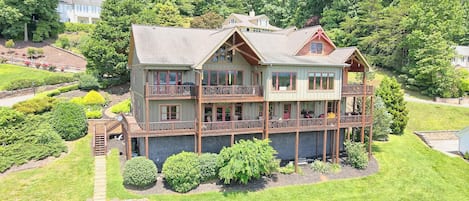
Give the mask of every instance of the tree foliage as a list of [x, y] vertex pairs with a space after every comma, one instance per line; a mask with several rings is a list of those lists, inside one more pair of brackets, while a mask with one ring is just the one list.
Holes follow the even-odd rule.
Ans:
[[129, 44], [131, 24], [150, 24], [164, 26], [181, 26], [184, 22], [183, 18], [179, 15], [179, 11], [175, 8], [173, 4], [169, 2], [155, 4], [148, 0], [137, 1], [131, 0], [107, 0], [102, 3], [101, 19], [96, 26], [91, 35], [91, 37], [84, 46], [83, 53], [87, 60], [87, 70], [92, 72], [101, 81], [106, 78], [118, 79], [122, 82], [129, 81], [129, 73], [127, 69], [127, 58], [129, 51]]
[[196, 187], [200, 184], [201, 175], [200, 168], [200, 163], [197, 154], [190, 152], [183, 152], [171, 156], [167, 159], [163, 165], [162, 173], [164, 174], [165, 181], [170, 185], [172, 189], [178, 192], [182, 193], [187, 192]]
[[278, 163], [275, 159], [275, 154], [277, 153], [269, 144], [269, 140], [259, 140], [256, 139], [252, 140], [241, 140], [232, 146], [230, 147], [224, 147], [221, 151], [218, 158], [218, 164], [220, 168], [219, 173], [219, 178], [223, 180], [226, 185], [234, 181], [236, 181], [242, 184], [247, 184], [252, 179], [258, 179], [263, 175], [267, 175], [278, 169]]
[[386, 140], [388, 137], [388, 133], [389, 135], [392, 131], [391, 126], [393, 122], [393, 115], [388, 112], [386, 107], [383, 101], [380, 96], [376, 96], [375, 103], [374, 101], [373, 120], [373, 139], [378, 140]]
[[216, 13], [212, 12], [208, 12], [200, 16], [194, 17], [194, 18], [191, 22], [191, 27], [194, 28], [200, 28], [211, 29], [220, 28], [224, 20], [224, 18], [220, 15]]
[[29, 37], [32, 37], [32, 41], [39, 42], [51, 37], [55, 37], [62, 30], [62, 26], [59, 22], [59, 16], [56, 10], [58, 4], [58, 0], [30, 0], [26, 1], [6, 0], [0, 0], [0, 35], [6, 38], [22, 39], [24, 35], [24, 27], [27, 23]]
[[50, 123], [52, 126], [63, 139], [68, 140], [74, 140], [80, 138], [86, 134], [88, 125], [85, 113], [83, 109], [80, 105], [74, 103], [68, 102], [64, 102], [56, 105], [56, 106], [52, 112], [52, 117]]
[[382, 81], [379, 87], [376, 91], [376, 95], [380, 97], [384, 103], [388, 112], [393, 116], [392, 120], [391, 129], [393, 134], [403, 134], [403, 133], [408, 121], [408, 113], [409, 113], [404, 100], [404, 94], [401, 89], [400, 85], [395, 78], [389, 78], [385, 77]]

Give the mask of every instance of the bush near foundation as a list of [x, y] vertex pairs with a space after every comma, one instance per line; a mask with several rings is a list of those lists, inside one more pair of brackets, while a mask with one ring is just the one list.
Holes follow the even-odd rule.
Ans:
[[201, 182], [210, 181], [208, 180], [216, 179], [219, 169], [217, 162], [218, 155], [213, 153], [204, 153], [199, 156], [200, 168], [201, 178]]
[[143, 157], [135, 157], [125, 163], [123, 175], [123, 180], [125, 185], [128, 185], [138, 187], [146, 187], [151, 185], [156, 182], [157, 174], [157, 168], [155, 164], [150, 160]]
[[187, 192], [196, 187], [200, 184], [201, 173], [200, 170], [200, 163], [197, 154], [190, 152], [183, 152], [171, 156], [167, 159], [163, 165], [162, 174], [163, 172], [165, 180], [171, 187], [171, 188], [177, 192], [183, 193]]
[[232, 146], [230, 147], [224, 147], [221, 151], [218, 158], [218, 165], [221, 167], [219, 171], [219, 178], [223, 180], [226, 185], [234, 181], [236, 181], [242, 184], [247, 184], [252, 179], [257, 179], [264, 175], [268, 175], [277, 170], [279, 165], [278, 161], [275, 158], [276, 151], [269, 144], [269, 140], [259, 140], [256, 139], [252, 140], [241, 140]]
[[111, 112], [116, 114], [123, 113], [129, 113], [130, 111], [131, 103], [130, 99], [127, 99], [111, 107]]
[[355, 142], [347, 141], [343, 144], [345, 144], [345, 148], [347, 155], [347, 157], [346, 162], [352, 166], [353, 167], [359, 169], [365, 169], [368, 165], [368, 157], [365, 149], [365, 145], [359, 142]]
[[84, 136], [87, 131], [87, 126], [88, 126], [85, 112], [83, 108], [79, 105], [74, 103], [68, 102], [58, 103], [54, 109], [52, 113], [51, 123], [52, 127], [56, 130], [61, 137], [66, 140], [74, 140]]

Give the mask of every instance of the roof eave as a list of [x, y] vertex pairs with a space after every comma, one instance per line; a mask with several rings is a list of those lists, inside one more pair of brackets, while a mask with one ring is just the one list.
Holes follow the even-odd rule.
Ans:
[[342, 64], [333, 64], [309, 63], [288, 63], [270, 62], [262, 62], [259, 64], [263, 65], [280, 66], [290, 65], [295, 66], [303, 66], [320, 67], [342, 67], [340, 68], [348, 67], [351, 65], [346, 63]]

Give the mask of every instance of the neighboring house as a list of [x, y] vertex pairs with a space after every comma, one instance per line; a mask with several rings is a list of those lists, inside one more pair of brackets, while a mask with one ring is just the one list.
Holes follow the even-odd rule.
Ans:
[[59, 14], [61, 22], [69, 22], [78, 23], [93, 24], [97, 22], [100, 18], [101, 6], [102, 0], [60, 0], [58, 6], [57, 10]]
[[[365, 101], [358, 101], [368, 97], [373, 101], [373, 87], [365, 84], [349, 84], [348, 79], [348, 72], [356, 72], [365, 75], [362, 82], [366, 82], [366, 72], [370, 67], [356, 47], [337, 48], [319, 25], [298, 30], [292, 29], [275, 33], [265, 32], [261, 33], [240, 31], [238, 27], [215, 30], [133, 25], [131, 34], [129, 60], [128, 64], [131, 72], [131, 84], [132, 116], [125, 116], [123, 120], [123, 128], [127, 158], [139, 155], [144, 155], [153, 160], [160, 168], [166, 158], [181, 151], [208, 152], [218, 153], [224, 146], [229, 146], [241, 139], [271, 139], [271, 144], [278, 152], [277, 157], [284, 160], [304, 161], [316, 158], [338, 160], [339, 156], [344, 150], [343, 140], [351, 138], [351, 134], [364, 142], [365, 128], [372, 126], [372, 115], [365, 110]], [[369, 137], [373, 134], [370, 128]]]
[[456, 53], [456, 57], [452, 59], [452, 64], [457, 67], [469, 68], [469, 46], [457, 46], [455, 47]]
[[469, 127], [467, 127], [456, 133], [456, 135], [459, 139], [459, 152], [463, 154], [466, 154], [464, 153], [469, 152]]
[[234, 13], [228, 16], [226, 20], [223, 23], [222, 28], [229, 28], [238, 27], [240, 31], [257, 32], [268, 32], [279, 31], [283, 29], [270, 25], [269, 20], [269, 18], [265, 15], [260, 15], [256, 16], [254, 11], [249, 11], [249, 15], [235, 14]]

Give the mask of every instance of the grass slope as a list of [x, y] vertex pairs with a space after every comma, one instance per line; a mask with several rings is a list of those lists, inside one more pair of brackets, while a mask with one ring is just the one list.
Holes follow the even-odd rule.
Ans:
[[[0, 77], [3, 79], [0, 79], [0, 90], [3, 90], [6, 85], [11, 82], [18, 79], [22, 79], [26, 78], [31, 79], [43, 79], [46, 77], [53, 75], [58, 74], [58, 73], [51, 72], [44, 70], [35, 69], [30, 67], [24, 67], [15, 65], [7, 64], [0, 64]], [[67, 73], [59, 73], [61, 74], [70, 75], [70, 76], [73, 74]]]
[[12, 173], [0, 179], [0, 200], [81, 200], [85, 200], [93, 196], [94, 176], [94, 158], [92, 157], [90, 145], [91, 141], [91, 135], [88, 135], [72, 143], [72, 146], [70, 147], [71, 153], [63, 158], [55, 161], [41, 168], [28, 170]]
[[[331, 181], [317, 184], [274, 188], [256, 192], [236, 192], [228, 193], [214, 192], [191, 195], [154, 195], [146, 197], [152, 200], [466, 200], [469, 193], [467, 186], [469, 179], [469, 164], [458, 158], [451, 158], [429, 148], [411, 132], [415, 130], [450, 130], [459, 129], [469, 124], [469, 119], [459, 118], [465, 114], [469, 114], [469, 108], [449, 107], [418, 103], [409, 103], [411, 121], [403, 136], [390, 136], [390, 142], [375, 142], [374, 147], [374, 154], [380, 164], [380, 170], [377, 174], [363, 178]], [[125, 191], [122, 185], [122, 178], [120, 174], [118, 156], [117, 151], [113, 151], [108, 160], [108, 198], [118, 198], [125, 199], [143, 197]]]

